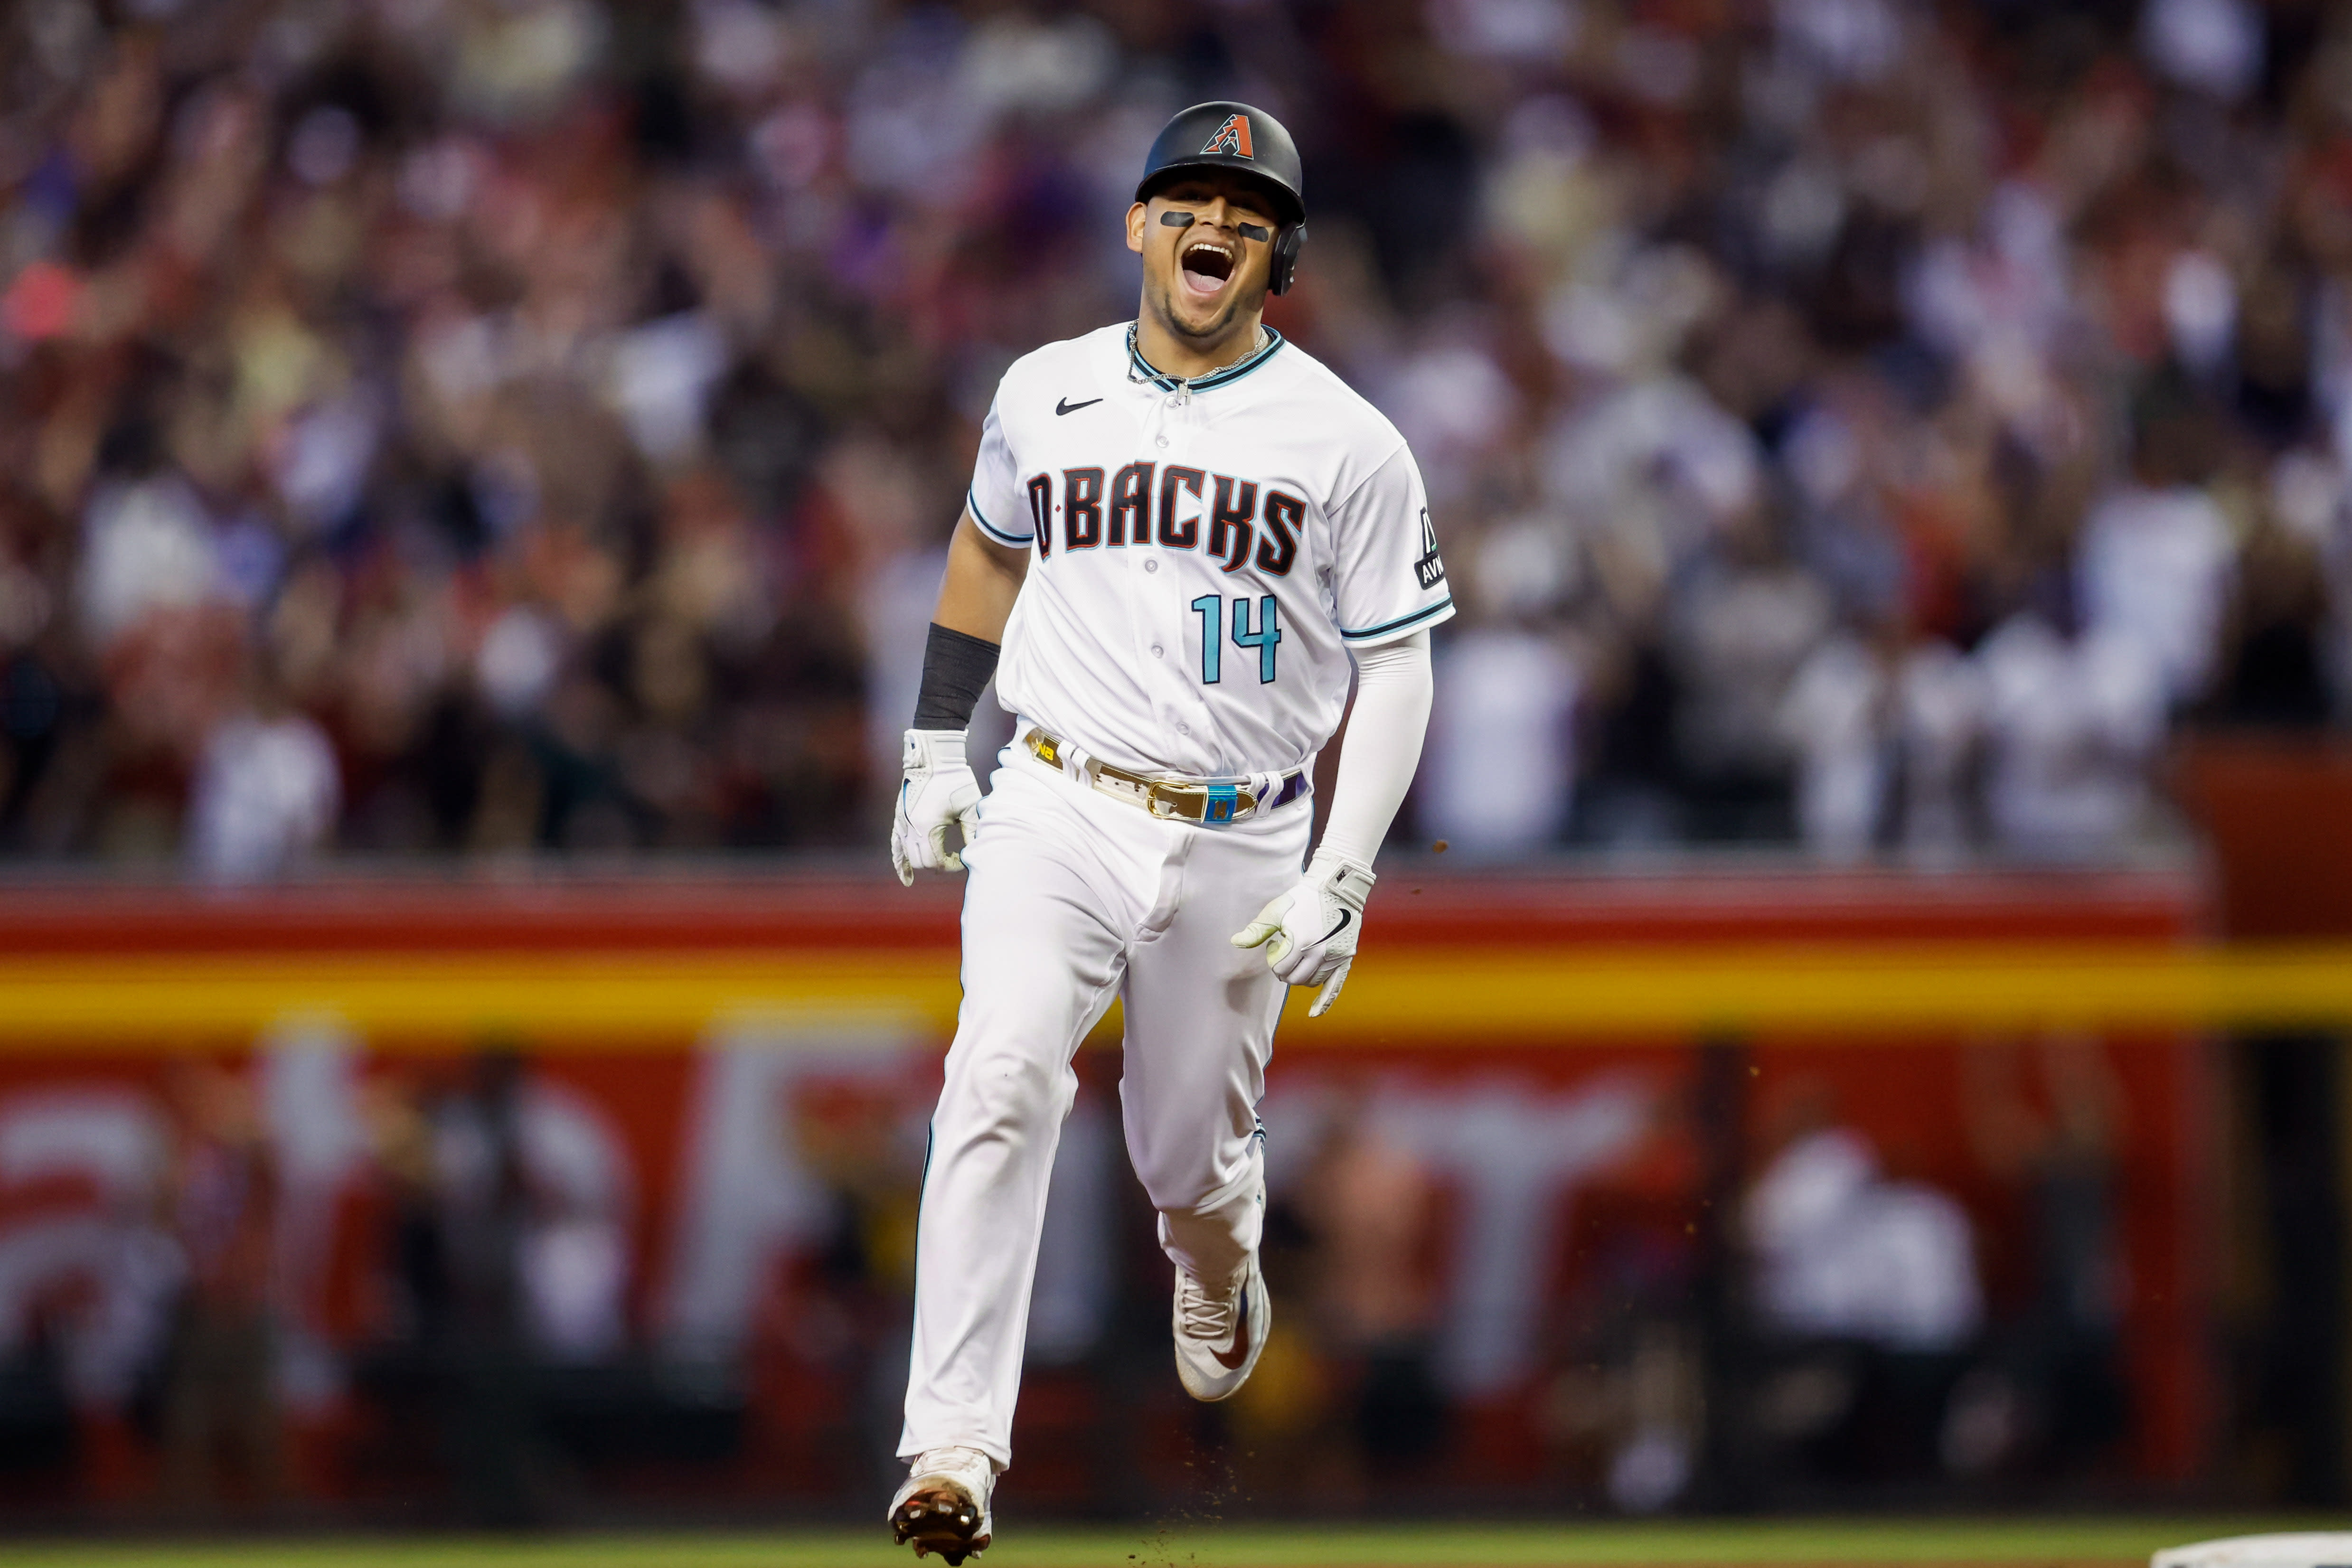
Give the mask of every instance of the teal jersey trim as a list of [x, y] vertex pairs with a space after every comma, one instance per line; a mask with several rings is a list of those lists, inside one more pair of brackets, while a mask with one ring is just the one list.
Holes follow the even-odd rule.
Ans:
[[1344, 641], [1356, 641], [1405, 629], [1436, 615], [1454, 605], [1450, 594], [1443, 600], [1402, 617], [1365, 629], [1351, 631], [1343, 629], [1340, 633]]
[[1137, 345], [1137, 329], [1131, 323], [1127, 331], [1130, 379], [1140, 380], [1171, 393], [1187, 389], [1195, 394], [1228, 385], [1259, 368], [1285, 345], [1286, 340], [1276, 329], [1264, 327], [1268, 341], [1243, 360], [1190, 382], [1159, 371], [1142, 357]]
[[967, 507], [974, 519], [986, 534], [999, 542], [1008, 546], [1025, 547], [1034, 543], [1033, 536], [1014, 536], [997, 528], [990, 523], [977, 504], [974, 493], [968, 486], [967, 497]]

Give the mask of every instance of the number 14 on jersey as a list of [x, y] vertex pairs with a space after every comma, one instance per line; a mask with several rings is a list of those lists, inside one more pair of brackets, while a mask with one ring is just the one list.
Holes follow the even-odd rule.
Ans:
[[[1276, 647], [1282, 640], [1275, 595], [1265, 594], [1255, 601], [1254, 618], [1252, 600], [1240, 595], [1232, 600], [1231, 641], [1237, 648], [1257, 651], [1259, 684], [1271, 684], [1276, 676]], [[1221, 594], [1204, 594], [1191, 602], [1202, 620], [1202, 677], [1204, 684], [1221, 684], [1222, 653], [1225, 632], [1224, 599]]]

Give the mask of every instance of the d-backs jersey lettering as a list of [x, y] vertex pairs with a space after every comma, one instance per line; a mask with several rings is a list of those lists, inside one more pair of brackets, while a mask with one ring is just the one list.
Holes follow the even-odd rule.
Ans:
[[996, 686], [1005, 707], [1118, 767], [1196, 777], [1225, 777], [1289, 769], [1309, 761], [1339, 724], [1349, 682], [1349, 648], [1373, 647], [1445, 620], [1454, 612], [1419, 474], [1402, 438], [1387, 419], [1324, 366], [1269, 329], [1265, 347], [1184, 390], [1137, 359], [1124, 324], [1038, 349], [1007, 370], [985, 422], [968, 505], [977, 524], [998, 543], [1032, 549], [1030, 570], [1007, 624]]

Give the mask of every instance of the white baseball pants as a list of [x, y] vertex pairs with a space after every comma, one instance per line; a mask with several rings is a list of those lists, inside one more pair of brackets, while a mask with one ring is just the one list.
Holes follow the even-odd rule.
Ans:
[[962, 1005], [934, 1119], [919, 1212], [914, 1330], [901, 1457], [944, 1446], [974, 1447], [1005, 1468], [1052, 1160], [1076, 1092], [1075, 1051], [1117, 994], [1125, 1003], [1121, 1116], [1132, 1166], [1159, 1214], [1159, 1239], [1171, 1260], [1205, 1281], [1235, 1277], [1257, 1248], [1263, 1225], [1256, 1112], [1284, 992], [1259, 951], [1233, 948], [1229, 938], [1300, 875], [1312, 824], [1307, 799], [1227, 826], [1163, 821], [1049, 767], [1016, 743], [1003, 752], [968, 865], [962, 920]]

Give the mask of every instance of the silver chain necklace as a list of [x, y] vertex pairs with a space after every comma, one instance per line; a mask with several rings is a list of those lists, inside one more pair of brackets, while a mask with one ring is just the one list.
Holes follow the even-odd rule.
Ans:
[[1145, 384], [1148, 380], [1162, 380], [1175, 382], [1181, 396], [1189, 402], [1194, 382], [1212, 377], [1263, 350], [1268, 341], [1266, 329], [1261, 322], [1255, 329], [1252, 343], [1244, 352], [1193, 377], [1179, 377], [1154, 371], [1152, 377], [1139, 376], [1136, 367], [1139, 364], [1150, 370], [1149, 362], [1142, 360], [1138, 345], [1139, 325], [1131, 323], [1127, 335], [1129, 361], [1127, 374], [1131, 384]]

